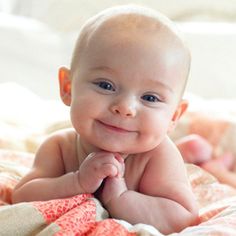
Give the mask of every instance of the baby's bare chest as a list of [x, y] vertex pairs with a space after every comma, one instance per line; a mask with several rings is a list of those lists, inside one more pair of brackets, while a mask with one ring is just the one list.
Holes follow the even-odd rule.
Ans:
[[138, 191], [139, 185], [143, 175], [145, 171], [145, 168], [149, 160], [149, 158], [144, 156], [138, 155], [140, 156], [133, 156], [129, 158], [125, 161], [125, 178], [128, 189]]

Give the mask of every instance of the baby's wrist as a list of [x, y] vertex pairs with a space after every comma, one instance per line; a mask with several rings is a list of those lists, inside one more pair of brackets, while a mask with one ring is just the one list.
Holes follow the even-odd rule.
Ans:
[[115, 203], [120, 197], [123, 193], [127, 191], [127, 187], [124, 178], [115, 177], [111, 177], [111, 178], [106, 179], [106, 183], [105, 183], [102, 195], [103, 203], [105, 206], [109, 204], [115, 204]]
[[81, 179], [81, 175], [78, 169], [75, 173], [74, 171], [74, 181], [75, 189], [77, 190], [77, 194], [89, 193], [83, 185]]
[[118, 195], [114, 196], [107, 201], [105, 205], [103, 202], [105, 208], [106, 208], [110, 215], [112, 216], [117, 215], [114, 213], [120, 210], [122, 205], [124, 204], [124, 199], [126, 198], [126, 194], [130, 191], [129, 190], [125, 190], [125, 191], [121, 193]]

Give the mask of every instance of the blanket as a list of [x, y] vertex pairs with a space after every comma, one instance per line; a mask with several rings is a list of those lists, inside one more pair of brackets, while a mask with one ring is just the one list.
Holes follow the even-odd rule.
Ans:
[[[163, 235], [151, 226], [141, 224], [133, 226], [126, 222], [113, 219], [110, 219], [107, 212], [95, 198], [89, 194], [83, 194], [67, 199], [60, 199], [42, 202], [22, 203], [11, 206], [0, 207], [0, 235], [12, 236], [33, 235], [45, 236], [56, 235], [99, 235], [103, 236], [118, 235], [128, 236], [143, 235]], [[177, 235], [236, 235], [236, 216], [235, 212], [236, 208], [236, 198], [232, 198], [230, 202], [231, 207], [227, 206], [229, 203], [224, 202], [209, 211], [202, 213], [201, 218], [202, 223], [200, 225], [187, 228]], [[206, 222], [206, 218], [209, 218], [209, 213], [211, 214], [210, 218]]]
[[109, 219], [106, 211], [92, 195], [88, 194], [83, 194], [67, 199], [60, 199], [43, 202], [22, 203], [11, 206], [7, 206], [0, 208], [0, 233], [3, 235], [54, 235], [111, 235], [111, 233], [115, 235], [136, 235], [127, 231], [121, 224]]
[[[125, 221], [109, 218], [108, 212], [94, 196], [90, 194], [82, 194], [70, 198], [21, 203], [13, 205], [11, 203], [11, 196], [12, 190], [22, 176], [28, 171], [33, 159], [32, 153], [14, 151], [12, 150], [0, 150], [0, 206], [0, 235], [18, 236], [37, 235], [41, 236], [46, 235], [100, 235], [104, 236], [109, 235], [135, 235], [156, 236], [163, 235], [155, 228], [150, 225], [142, 224], [132, 225]], [[236, 190], [229, 186], [218, 183], [214, 177], [197, 166], [186, 164], [189, 179], [200, 208], [199, 214], [200, 220], [199, 225], [189, 227], [178, 233], [171, 235], [236, 235]]]

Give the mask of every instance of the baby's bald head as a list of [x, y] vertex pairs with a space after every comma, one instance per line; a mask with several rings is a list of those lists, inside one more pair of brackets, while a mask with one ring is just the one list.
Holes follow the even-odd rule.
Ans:
[[166, 48], [173, 51], [173, 60], [178, 60], [178, 66], [181, 67], [182, 79], [182, 87], [181, 96], [184, 91], [189, 73], [191, 59], [189, 51], [182, 39], [179, 33], [172, 22], [166, 17], [154, 10], [136, 5], [125, 5], [107, 9], [89, 19], [82, 28], [73, 54], [71, 65], [72, 78], [77, 69], [80, 69], [80, 64], [84, 54], [92, 44], [96, 43], [97, 39], [105, 38], [109, 38], [109, 40], [115, 40], [119, 39], [119, 44], [122, 44], [123, 38], [125, 43], [129, 38], [133, 40], [137, 34], [141, 34], [145, 37], [146, 36], [152, 35], [156, 37], [157, 47]]

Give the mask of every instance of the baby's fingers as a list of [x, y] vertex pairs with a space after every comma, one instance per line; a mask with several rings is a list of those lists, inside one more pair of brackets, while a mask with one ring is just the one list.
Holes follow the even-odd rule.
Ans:
[[119, 162], [117, 164], [118, 172], [117, 177], [123, 177], [124, 175], [125, 169], [125, 165], [124, 160], [121, 156], [121, 155], [117, 153], [113, 154], [115, 155], [115, 159]]
[[117, 176], [119, 171], [118, 170], [118, 169], [114, 164], [106, 163], [102, 165], [100, 169], [100, 176], [99, 176], [100, 178], [113, 177]]

